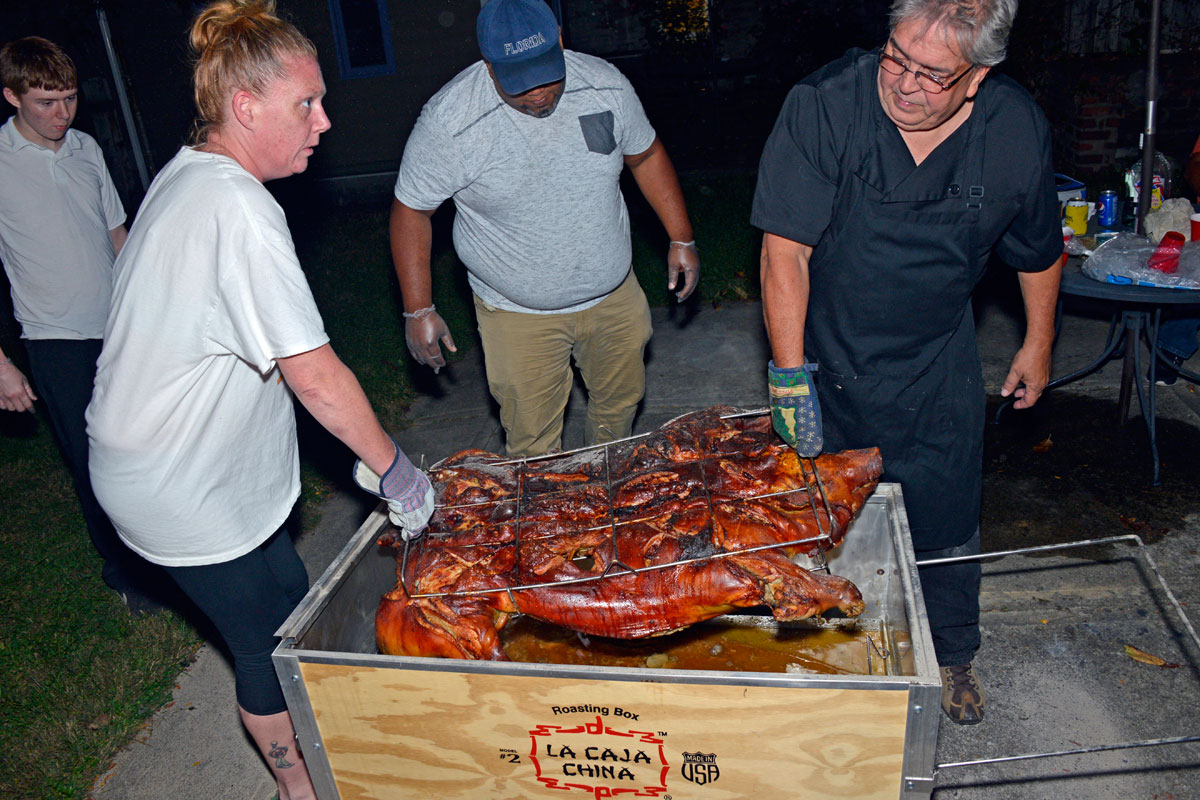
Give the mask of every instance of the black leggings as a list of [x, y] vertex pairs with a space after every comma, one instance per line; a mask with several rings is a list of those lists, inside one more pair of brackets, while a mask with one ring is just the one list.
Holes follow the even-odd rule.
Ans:
[[281, 529], [258, 548], [234, 560], [216, 564], [186, 567], [165, 567], [166, 571], [216, 627], [233, 655], [237, 703], [248, 712], [257, 715], [269, 715], [286, 710], [286, 703], [270, 656], [280, 639], [273, 634], [308, 591], [308, 577], [304, 565], [296, 552], [286, 529]]

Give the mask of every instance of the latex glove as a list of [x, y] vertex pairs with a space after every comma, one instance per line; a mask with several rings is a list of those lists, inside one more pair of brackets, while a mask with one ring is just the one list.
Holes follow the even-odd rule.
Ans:
[[668, 269], [668, 289], [672, 291], [676, 287], [680, 273], [684, 275], [684, 286], [676, 295], [678, 301], [682, 302], [692, 293], [698, 282], [700, 270], [700, 259], [694, 242], [679, 242], [671, 241], [667, 257]]
[[406, 340], [410, 354], [420, 364], [432, 367], [436, 374], [446, 363], [438, 342], [444, 343], [450, 352], [457, 352], [449, 330], [444, 320], [435, 310], [435, 306], [431, 306], [412, 313], [404, 312]]
[[11, 411], [21, 412], [30, 410], [37, 398], [26, 376], [8, 359], [2, 359], [0, 363], [0, 409]]
[[774, 429], [802, 458], [816, 457], [822, 452], [823, 439], [819, 404], [812, 377], [819, 367], [814, 363], [792, 368], [777, 368], [771, 360], [768, 366], [768, 383], [772, 421]]
[[390, 521], [400, 529], [402, 538], [406, 541], [420, 537], [433, 513], [435, 496], [433, 488], [425, 474], [414, 465], [393, 441], [395, 456], [387, 471], [381, 477], [360, 460], [355, 461], [352, 474], [355, 483], [370, 494], [385, 499], [388, 505]]

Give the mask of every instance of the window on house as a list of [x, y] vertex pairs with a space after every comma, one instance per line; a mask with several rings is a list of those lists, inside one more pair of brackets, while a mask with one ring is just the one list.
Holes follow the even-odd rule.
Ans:
[[330, 11], [341, 77], [345, 79], [395, 74], [395, 63], [392, 49], [390, 24], [384, 0], [330, 0]]

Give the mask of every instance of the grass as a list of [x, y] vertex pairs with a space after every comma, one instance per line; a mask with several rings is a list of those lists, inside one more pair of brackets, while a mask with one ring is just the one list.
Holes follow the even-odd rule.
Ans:
[[106, 769], [117, 749], [142, 727], [148, 715], [168, 701], [176, 677], [200, 645], [199, 635], [173, 613], [133, 621], [119, 600], [99, 579], [100, 561], [87, 536], [69, 476], [50, 434], [46, 418], [8, 421], [0, 438], [0, 507], [4, 508], [0, 544], [0, 747], [0, 796], [15, 798], [84, 798], [96, 777]]
[[[403, 423], [404, 410], [415, 396], [414, 383], [423, 368], [411, 361], [405, 343], [401, 299], [391, 260], [387, 235], [387, 206], [376, 208], [347, 208], [309, 220], [309, 215], [293, 214], [291, 222], [297, 249], [335, 351], [353, 369], [386, 428], [399, 428]], [[456, 343], [469, 348], [474, 336], [474, 325], [465, 277], [448, 243], [448, 215], [440, 219], [434, 258], [434, 303], [450, 328]]]
[[[718, 303], [759, 298], [758, 278], [760, 234], [748, 224], [754, 187], [754, 176], [744, 173], [714, 173], [683, 176], [681, 180], [702, 263], [701, 276], [694, 303]], [[662, 306], [672, 302], [665, 285], [665, 257], [667, 241], [656, 219], [635, 188], [627, 189], [624, 193], [631, 207], [635, 269], [651, 306]]]
[[[176, 678], [200, 645], [200, 634], [174, 613], [133, 620], [100, 578], [100, 561], [89, 542], [71, 483], [44, 416], [0, 412], [0, 754], [0, 797], [80, 800], [155, 710], [168, 702]], [[414, 365], [407, 354], [395, 278], [391, 269], [384, 208], [328, 208], [289, 217], [296, 244], [335, 350], [355, 372], [386, 428], [399, 429], [426, 368]], [[717, 303], [757, 297], [757, 236], [747, 223], [754, 178], [746, 175], [702, 175], [683, 180], [703, 265], [695, 303]], [[311, 526], [319, 516], [321, 502], [334, 486], [347, 487], [351, 454], [301, 415], [302, 479], [301, 524]], [[463, 354], [475, 345], [476, 335], [465, 275], [449, 244], [449, 211], [435, 216], [434, 299]], [[652, 306], [669, 303], [665, 282], [666, 236], [633, 185], [624, 190], [631, 209], [635, 267]], [[24, 367], [6, 291], [0, 285], [0, 345]]]

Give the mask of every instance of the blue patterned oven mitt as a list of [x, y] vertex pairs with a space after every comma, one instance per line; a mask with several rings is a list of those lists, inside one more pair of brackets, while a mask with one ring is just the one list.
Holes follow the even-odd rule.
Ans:
[[803, 457], [816, 457], [822, 452], [823, 443], [820, 408], [812, 377], [819, 367], [814, 363], [792, 368], [777, 368], [771, 360], [768, 365], [768, 383], [772, 423], [776, 432]]

